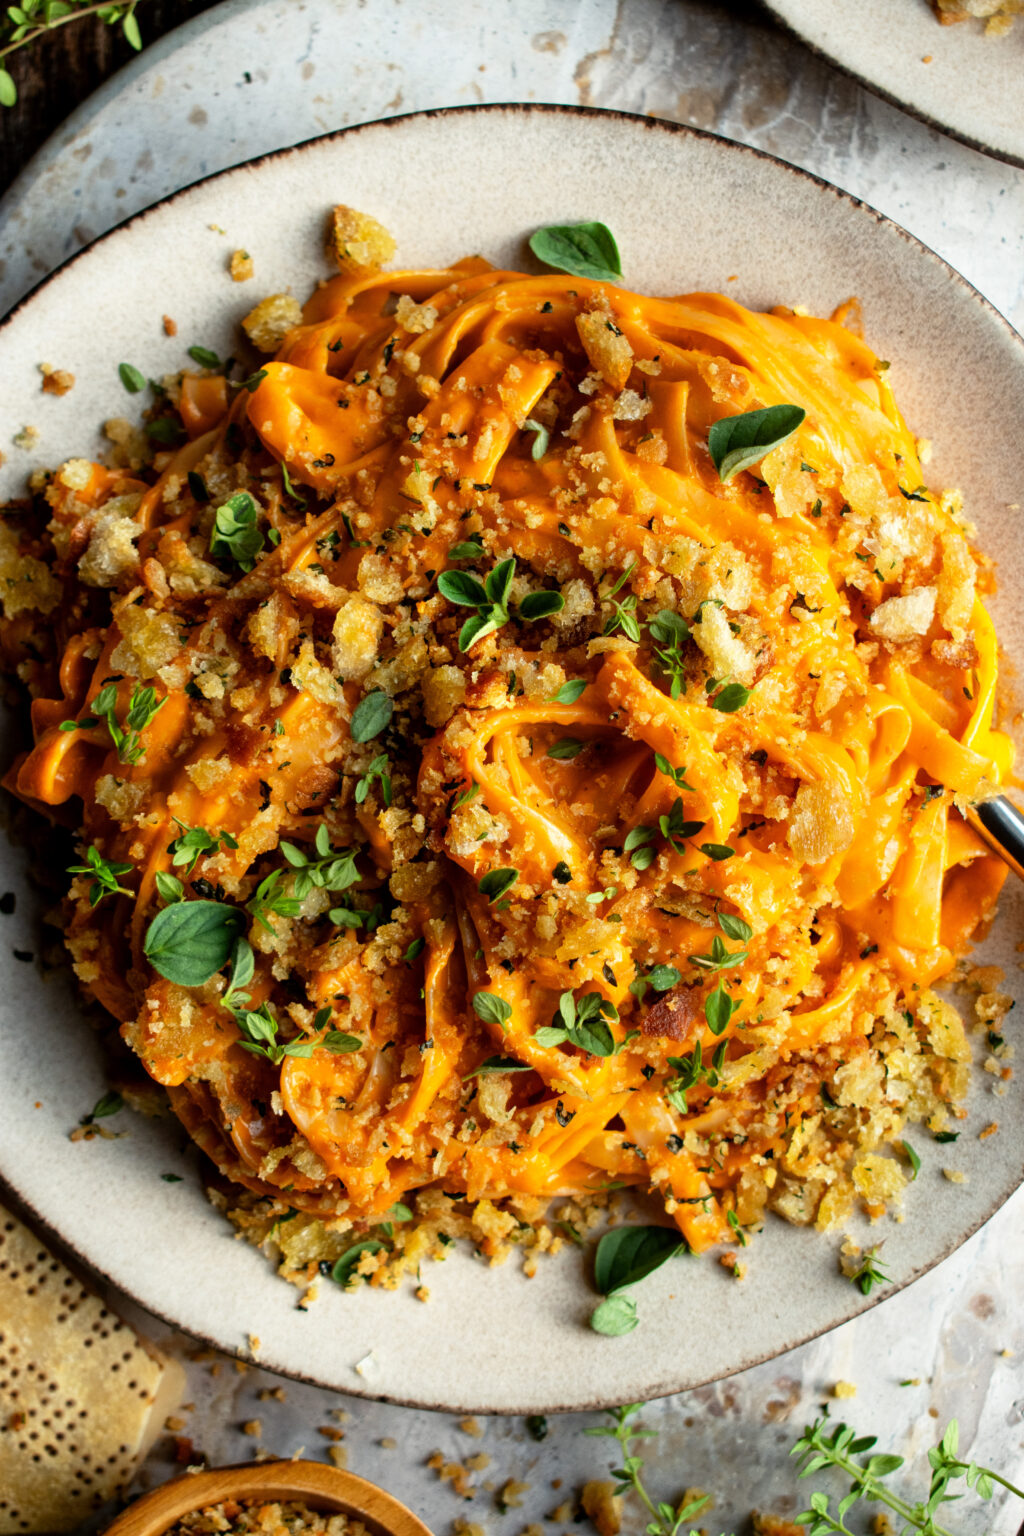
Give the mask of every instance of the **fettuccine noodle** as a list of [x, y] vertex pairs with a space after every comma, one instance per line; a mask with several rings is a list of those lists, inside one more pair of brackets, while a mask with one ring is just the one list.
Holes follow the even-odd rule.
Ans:
[[[205, 1154], [272, 1217], [322, 1218], [329, 1231], [375, 1231], [397, 1203], [442, 1193], [494, 1212], [485, 1248], [562, 1196], [582, 1203], [621, 1184], [655, 1194], [694, 1251], [730, 1240], [770, 1204], [795, 1220], [841, 1220], [857, 1190], [875, 1210], [904, 1183], [899, 1161], [877, 1155], [911, 1116], [937, 1124], [962, 1087], [966, 1045], [954, 1011], [933, 993], [997, 898], [1004, 872], [954, 809], [1007, 777], [1013, 748], [993, 725], [998, 650], [956, 498], [930, 492], [882, 363], [849, 328], [784, 309], [758, 315], [715, 293], [653, 298], [587, 278], [502, 271], [475, 257], [440, 271], [383, 271], [342, 251], [342, 269], [297, 314], [275, 299], [285, 333], [271, 361], [241, 390], [200, 369], [172, 391], [188, 436], [147, 470], [70, 461], [46, 487], [50, 531], [23, 523], [3, 640], [32, 687], [35, 744], [10, 777], [19, 796], [80, 828], [82, 845], [123, 870], [93, 906], [91, 876], [77, 875], [67, 939], [78, 970]], [[183, 900], [219, 903], [255, 955], [242, 1005], [227, 991], [230, 965], [192, 986], [159, 973], [147, 934], [177, 880]], [[786, 404], [807, 413], [795, 432], [725, 481], [708, 450], [714, 422]], [[217, 539], [223, 506], [243, 492], [254, 504], [254, 549]], [[135, 758], [114, 733], [143, 688], [154, 690]], [[113, 726], [96, 700], [113, 682]], [[45, 629], [42, 659], [24, 647]]]

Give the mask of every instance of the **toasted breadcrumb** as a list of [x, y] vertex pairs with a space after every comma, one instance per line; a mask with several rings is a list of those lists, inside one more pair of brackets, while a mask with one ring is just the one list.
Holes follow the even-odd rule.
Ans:
[[595, 1527], [600, 1536], [618, 1536], [622, 1522], [622, 1498], [617, 1484], [606, 1480], [593, 1479], [586, 1482], [581, 1489], [580, 1498], [583, 1509]]
[[242, 326], [255, 347], [265, 353], [273, 353], [278, 350], [289, 331], [301, 322], [302, 314], [301, 305], [293, 296], [286, 294], [275, 294], [261, 301], [242, 321]]
[[342, 272], [354, 276], [367, 275], [377, 271], [393, 258], [396, 248], [394, 239], [384, 226], [371, 215], [361, 213], [343, 204], [339, 204], [331, 211], [327, 241], [328, 256], [335, 261]]
[[62, 397], [71, 391], [75, 383], [75, 375], [67, 370], [57, 368], [49, 364], [40, 364], [39, 368], [42, 375], [42, 392]]
[[232, 281], [239, 283], [249, 280], [254, 276], [255, 266], [252, 256], [245, 249], [236, 249], [229, 258], [229, 270]]

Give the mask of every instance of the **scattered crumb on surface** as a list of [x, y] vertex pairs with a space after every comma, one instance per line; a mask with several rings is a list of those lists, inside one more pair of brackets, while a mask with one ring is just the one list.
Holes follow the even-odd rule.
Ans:
[[595, 1479], [586, 1482], [581, 1491], [581, 1501], [583, 1509], [601, 1536], [618, 1536], [621, 1526], [622, 1499], [617, 1490], [618, 1485], [612, 1481]]
[[249, 252], [243, 249], [237, 249], [231, 255], [229, 261], [229, 270], [231, 278], [236, 283], [246, 281], [252, 278], [254, 274], [254, 262]]
[[68, 370], [57, 368], [50, 364], [45, 363], [38, 365], [42, 376], [42, 392], [58, 396], [63, 396], [70, 392], [75, 383], [75, 375]]

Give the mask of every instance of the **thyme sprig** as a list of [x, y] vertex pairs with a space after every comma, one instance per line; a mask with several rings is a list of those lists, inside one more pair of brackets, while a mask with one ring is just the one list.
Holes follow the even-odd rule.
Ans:
[[645, 1405], [641, 1403], [631, 1403], [609, 1411], [610, 1423], [589, 1428], [584, 1431], [587, 1436], [612, 1438], [621, 1446], [622, 1466], [612, 1470], [612, 1477], [625, 1488], [632, 1489], [652, 1517], [645, 1529], [645, 1536], [677, 1536], [683, 1525], [693, 1519], [709, 1502], [709, 1496], [703, 1496], [674, 1506], [665, 1502], [654, 1502], [642, 1479], [643, 1458], [632, 1451], [632, 1441], [656, 1437], [657, 1431], [639, 1428], [633, 1421]]
[[[903, 1457], [875, 1451], [877, 1436], [858, 1436], [854, 1428], [831, 1422], [825, 1414], [805, 1429], [790, 1453], [801, 1461], [800, 1479], [828, 1469], [838, 1471], [850, 1480], [850, 1488], [833, 1511], [828, 1493], [816, 1489], [809, 1497], [809, 1508], [795, 1516], [795, 1524], [808, 1528], [808, 1536], [855, 1536], [845, 1517], [860, 1500], [883, 1505], [901, 1519], [900, 1536], [954, 1536], [937, 1518], [943, 1504], [961, 1499], [964, 1493], [950, 1491], [951, 1485], [962, 1480], [981, 1500], [991, 1499], [997, 1484], [1024, 1501], [1024, 1491], [992, 1469], [958, 1457], [958, 1421], [951, 1420], [937, 1444], [928, 1453], [931, 1476], [926, 1497], [913, 1502], [901, 1497], [884, 1481], [905, 1464]], [[609, 1411], [610, 1424], [587, 1428], [585, 1435], [615, 1439], [622, 1449], [622, 1465], [611, 1473], [617, 1482], [636, 1493], [652, 1518], [645, 1528], [645, 1536], [679, 1536], [682, 1526], [707, 1505], [707, 1497], [677, 1506], [653, 1501], [643, 1481], [644, 1458], [634, 1453], [633, 1442], [656, 1437], [657, 1431], [639, 1428], [634, 1421], [645, 1405], [635, 1402]]]
[[949, 1492], [950, 1484], [960, 1479], [984, 1501], [990, 1498], [997, 1483], [1024, 1500], [1024, 1491], [990, 1469], [958, 1459], [958, 1422], [951, 1420], [938, 1444], [927, 1453], [932, 1472], [927, 1498], [911, 1503], [898, 1496], [882, 1481], [905, 1464], [902, 1457], [877, 1452], [860, 1461], [855, 1458], [873, 1450], [878, 1438], [874, 1436], [857, 1437], [856, 1431], [842, 1423], [833, 1427], [825, 1416], [806, 1429], [790, 1453], [804, 1462], [799, 1475], [802, 1479], [828, 1467], [848, 1476], [852, 1485], [833, 1513], [828, 1495], [820, 1490], [810, 1494], [810, 1508], [796, 1517], [796, 1522], [807, 1527], [810, 1536], [852, 1536], [845, 1516], [861, 1499], [882, 1504], [902, 1518], [904, 1532], [920, 1531], [926, 1536], [953, 1536], [936, 1518], [942, 1504], [961, 1498], [962, 1494]]
[[68, 720], [60, 723], [59, 730], [65, 732], [93, 728], [105, 722], [119, 761], [134, 767], [146, 754], [141, 741], [141, 735], [166, 702], [166, 697], [158, 699], [153, 688], [136, 683], [131, 692], [123, 726], [118, 723], [116, 716], [118, 693], [116, 681], [109, 681], [101, 688], [92, 703], [92, 712], [80, 720]]
[[[108, 25], [119, 25], [126, 40], [137, 52], [143, 45], [135, 13], [138, 0], [132, 0], [127, 4], [109, 4], [106, 0], [84, 3], [80, 0], [20, 0], [20, 4], [9, 6], [0, 24], [0, 60], [36, 42], [43, 34], [71, 22], [93, 14]], [[6, 68], [0, 67], [0, 106], [12, 107], [16, 102], [18, 94], [14, 80]]]

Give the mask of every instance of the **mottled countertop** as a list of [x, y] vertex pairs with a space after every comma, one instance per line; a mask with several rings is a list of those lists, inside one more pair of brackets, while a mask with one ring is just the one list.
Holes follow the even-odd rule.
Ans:
[[[830, 180], [896, 219], [962, 271], [1016, 325], [1024, 323], [1024, 174], [954, 143], [877, 99], [778, 31], [753, 4], [689, 0], [397, 0], [228, 0], [153, 45], [76, 112], [27, 168], [0, 205], [0, 313], [80, 246], [149, 203], [224, 166], [351, 123], [443, 105], [520, 100], [583, 104], [648, 114], [708, 128], [767, 150]], [[1024, 1197], [1019, 1196], [961, 1250], [909, 1290], [821, 1340], [729, 1380], [653, 1405], [645, 1417], [661, 1434], [647, 1443], [652, 1485], [667, 1499], [694, 1485], [714, 1492], [717, 1507], [700, 1521], [711, 1531], [739, 1529], [754, 1505], [784, 1513], [799, 1507], [788, 1447], [822, 1405], [879, 1434], [885, 1447], [915, 1459], [916, 1486], [928, 1477], [923, 1452], [949, 1416], [960, 1419], [962, 1448], [1019, 1478], [1024, 1468], [1024, 1326], [1019, 1279], [1024, 1252]], [[212, 1462], [243, 1460], [261, 1452], [338, 1459], [407, 1500], [439, 1534], [458, 1517], [481, 1523], [490, 1536], [516, 1536], [532, 1521], [561, 1536], [567, 1522], [547, 1518], [582, 1482], [609, 1467], [608, 1442], [582, 1437], [595, 1415], [553, 1417], [542, 1443], [529, 1438], [523, 1420], [498, 1418], [463, 1426], [453, 1417], [348, 1399], [204, 1353], [115, 1296], [114, 1304], [188, 1364], [190, 1408], [160, 1442], [137, 1479], [141, 1489], [174, 1471], [175, 1435], [185, 1437]], [[965, 1506], [955, 1516], [963, 1536], [1016, 1536], [1024, 1509]], [[438, 1449], [448, 1462], [485, 1454], [491, 1463], [472, 1474], [473, 1497], [461, 1498], [425, 1462]], [[499, 1492], [510, 1479], [527, 1484], [519, 1506], [502, 1511]], [[850, 1403], [830, 1397], [837, 1380], [857, 1386]], [[686, 1331], [665, 1337], [665, 1350], [686, 1351]], [[715, 1329], [715, 1317], [694, 1316], [689, 1329]], [[629, 1530], [644, 1525], [632, 1510]]]

